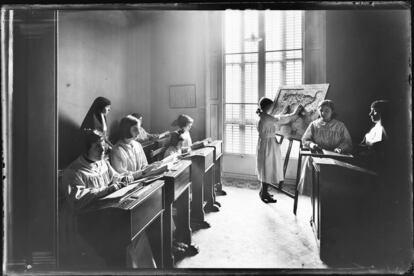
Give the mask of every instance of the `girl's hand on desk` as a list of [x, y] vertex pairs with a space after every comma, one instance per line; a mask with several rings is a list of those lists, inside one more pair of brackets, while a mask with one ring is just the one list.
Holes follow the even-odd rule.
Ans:
[[134, 181], [134, 179], [133, 175], [129, 174], [128, 174], [124, 176], [121, 180], [123, 183], [128, 184]]
[[315, 151], [320, 150], [322, 149], [315, 143], [311, 142], [309, 145], [309, 147], [310, 149]]
[[341, 154], [342, 153], [342, 149], [340, 148], [336, 148], [335, 147], [334, 152]]

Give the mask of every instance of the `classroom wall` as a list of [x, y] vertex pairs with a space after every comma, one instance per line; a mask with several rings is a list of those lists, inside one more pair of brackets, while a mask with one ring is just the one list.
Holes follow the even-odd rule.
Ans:
[[61, 11], [59, 13], [58, 62], [59, 128], [59, 168], [64, 168], [80, 154], [79, 127], [94, 99], [99, 96], [104, 96], [111, 100], [111, 111], [108, 116], [108, 123], [111, 141], [116, 142], [117, 138], [117, 127], [120, 119], [127, 114], [134, 112], [142, 112], [148, 123], [151, 112], [150, 82], [151, 66], [150, 23], [151, 19], [150, 12], [130, 11]]
[[[151, 101], [151, 131], [156, 132], [161, 132], [165, 130], [174, 130], [175, 128], [171, 126], [172, 121], [176, 119], [179, 114], [187, 114], [195, 120], [191, 132], [192, 140], [195, 141], [205, 138], [205, 94], [205, 42], [206, 12], [200, 11], [164, 11], [158, 13], [151, 30]], [[196, 107], [192, 108], [170, 108], [169, 101], [169, 86], [174, 85], [182, 85], [185, 84], [191, 84], [195, 85], [196, 97]]]

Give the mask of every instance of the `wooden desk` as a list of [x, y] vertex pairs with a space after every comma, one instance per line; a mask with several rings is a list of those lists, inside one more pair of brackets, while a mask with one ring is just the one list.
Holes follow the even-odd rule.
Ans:
[[381, 242], [377, 232], [380, 227], [380, 221], [375, 218], [381, 204], [379, 194], [379, 188], [377, 184], [375, 173], [347, 163], [329, 158], [319, 158], [311, 157], [312, 167], [312, 181], [313, 189], [311, 197], [312, 205], [312, 216], [310, 221], [319, 247], [321, 260], [329, 264], [336, 263], [342, 264], [351, 263], [361, 264], [370, 258], [375, 258], [378, 252], [377, 247]]
[[223, 191], [222, 187], [221, 178], [222, 164], [223, 149], [222, 140], [215, 140], [205, 146], [214, 148], [214, 184], [216, 188], [216, 195], [226, 195], [225, 191]]
[[[295, 194], [293, 195], [290, 194], [283, 191], [283, 192], [289, 196], [294, 198], [294, 203], [293, 212], [296, 216], [298, 200], [299, 193], [298, 186], [301, 175], [302, 165], [302, 158], [307, 156], [311, 157], [320, 158], [331, 158], [336, 159], [340, 161], [347, 161], [352, 159], [354, 157], [351, 155], [342, 155], [334, 154], [332, 155], [320, 153], [316, 153], [312, 152], [308, 149], [302, 148], [300, 145], [300, 148], [297, 166], [297, 172], [295, 184]], [[285, 162], [285, 166], [284, 170], [286, 170], [287, 165]]]
[[204, 148], [198, 149], [191, 152], [188, 156], [184, 157], [184, 159], [192, 161], [191, 177], [192, 187], [191, 216], [191, 221], [206, 226], [202, 228], [208, 228], [209, 226], [205, 219], [204, 206], [212, 206], [214, 203], [213, 192], [214, 194], [213, 179], [213, 171], [212, 169], [214, 165], [214, 149], [210, 147], [206, 147]]
[[147, 233], [153, 250], [155, 260], [158, 268], [163, 268], [163, 231], [162, 227], [163, 221], [162, 214], [164, 210], [163, 201], [163, 197], [164, 181], [158, 180], [144, 187], [136, 194], [121, 201], [115, 199], [98, 201], [79, 215], [79, 230], [82, 236], [92, 245], [99, 255], [103, 257], [110, 268], [126, 268], [126, 262], [127, 258], [126, 251], [127, 246], [143, 232], [148, 229]]
[[163, 217], [164, 219], [164, 263], [166, 268], [172, 268], [174, 265], [173, 246], [172, 213], [173, 203], [175, 203], [177, 210], [176, 233], [177, 239], [189, 245], [191, 244], [190, 212], [190, 198], [189, 193], [191, 185], [191, 161], [185, 160], [181, 160], [168, 172], [167, 172], [163, 178], [165, 182], [165, 198], [164, 196], [165, 204], [164, 203], [165, 209]]

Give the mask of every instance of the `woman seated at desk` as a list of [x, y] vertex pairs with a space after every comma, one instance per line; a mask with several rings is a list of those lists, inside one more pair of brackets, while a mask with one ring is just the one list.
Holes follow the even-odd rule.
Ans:
[[103, 133], [97, 130], [86, 129], [83, 133], [85, 139], [86, 151], [68, 166], [64, 171], [60, 188], [64, 197], [61, 209], [61, 241], [62, 257], [63, 262], [73, 267], [78, 266], [104, 265], [104, 262], [78, 233], [77, 222], [77, 214], [82, 211], [85, 207], [99, 198], [103, 197], [119, 189], [132, 180], [132, 176], [128, 174], [118, 174], [104, 158], [105, 145]]
[[160, 139], [168, 135], [169, 133], [169, 131], [159, 134], [151, 134], [146, 131], [142, 126], [143, 121], [143, 117], [142, 114], [138, 113], [132, 113], [131, 115], [140, 121], [139, 133], [136, 139], [138, 142], [142, 143], [153, 140]]
[[175, 132], [179, 134], [183, 138], [182, 147], [183, 148], [188, 149], [190, 148], [192, 144], [192, 140], [189, 132], [193, 124], [194, 120], [189, 116], [185, 114], [180, 114], [177, 119], [173, 121], [172, 126], [177, 126], [178, 128]]
[[147, 159], [140, 143], [135, 140], [139, 134], [140, 128], [140, 121], [131, 115], [129, 115], [121, 119], [119, 129], [120, 127], [120, 138], [113, 148], [110, 158], [111, 163], [115, 170], [120, 173], [130, 172], [135, 179], [141, 178], [150, 174], [160, 164], [158, 162], [148, 165]]
[[[313, 151], [321, 150], [323, 149], [344, 154], [352, 152], [352, 141], [349, 133], [343, 122], [336, 119], [334, 104], [331, 100], [323, 100], [318, 106], [319, 118], [312, 122], [311, 123], [306, 130], [302, 138], [302, 142], [303, 146], [309, 148]], [[311, 187], [311, 176], [312, 178], [309, 156], [304, 161], [301, 170], [301, 174], [297, 189], [302, 193], [309, 194]]]
[[[129, 115], [121, 119], [120, 126], [120, 139], [115, 145], [111, 153], [111, 162], [115, 170], [121, 173], [131, 173], [134, 177], [136, 179], [155, 173], [161, 173], [166, 170], [165, 166], [159, 169], [155, 168], [159, 166], [160, 162], [156, 162], [149, 165], [148, 164], [146, 157], [141, 145], [136, 140], [140, 130], [140, 121], [133, 116]], [[175, 243], [176, 247], [174, 249], [178, 255], [184, 255], [190, 246], [182, 243]]]

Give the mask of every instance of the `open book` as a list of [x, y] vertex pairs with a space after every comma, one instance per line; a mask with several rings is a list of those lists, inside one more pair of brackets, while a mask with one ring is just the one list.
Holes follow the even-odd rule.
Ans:
[[336, 152], [323, 149], [322, 148], [322, 153], [324, 156], [335, 157], [354, 158], [352, 154], [346, 154], [338, 153]]

